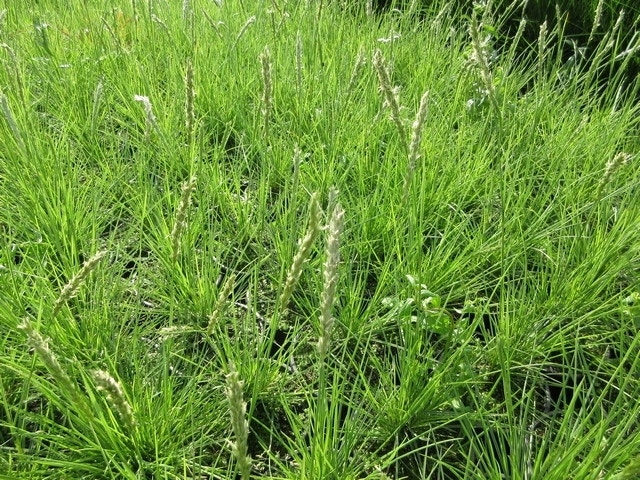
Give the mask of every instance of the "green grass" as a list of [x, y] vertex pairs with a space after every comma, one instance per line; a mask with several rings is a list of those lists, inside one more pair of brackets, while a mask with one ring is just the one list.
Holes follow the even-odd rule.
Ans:
[[[555, 27], [528, 49], [517, 40], [495, 51], [501, 21], [480, 7], [471, 18], [454, 18], [443, 1], [418, 18], [410, 11], [371, 15], [362, 7], [333, 2], [277, 1], [205, 1], [4, 2], [0, 10], [0, 403], [0, 478], [213, 479], [261, 477], [279, 479], [633, 479], [640, 465], [640, 260], [639, 79], [624, 73], [637, 56], [638, 40], [626, 32], [596, 32], [584, 57], [563, 58], [561, 27]], [[424, 124], [415, 120], [423, 94], [428, 91]]]

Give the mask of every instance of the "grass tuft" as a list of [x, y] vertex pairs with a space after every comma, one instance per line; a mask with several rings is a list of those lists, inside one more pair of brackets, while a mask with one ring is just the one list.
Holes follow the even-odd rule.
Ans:
[[[3, 66], [0, 70], [0, 307], [0, 478], [23, 479], [326, 479], [629, 479], [637, 477], [640, 435], [640, 204], [638, 66], [640, 37], [624, 26], [638, 24], [640, 13], [627, 5], [624, 15], [607, 2], [589, 0], [588, 10], [594, 17], [579, 37], [566, 35], [571, 19], [560, 5], [540, 26], [514, 4], [501, 14], [502, 2], [478, 2], [466, 17], [456, 3], [445, 0], [394, 2], [390, 11], [373, 2], [202, 1], [152, 2], [112, 0], [106, 10], [96, 2], [39, 0], [0, 8]], [[78, 259], [97, 245], [96, 254], [78, 268]]]

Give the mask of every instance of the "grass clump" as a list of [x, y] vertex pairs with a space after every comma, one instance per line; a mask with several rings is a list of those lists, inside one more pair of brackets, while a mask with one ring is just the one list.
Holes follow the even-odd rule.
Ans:
[[0, 10], [2, 54], [0, 109], [0, 476], [10, 478], [319, 479], [431, 478], [632, 479], [638, 467], [640, 396], [640, 251], [638, 78], [627, 74], [638, 58], [638, 36], [622, 31], [622, 20], [604, 32], [606, 4], [594, 1], [594, 25], [584, 38], [570, 37], [571, 55], [567, 55], [562, 11], [536, 29], [537, 43], [527, 46], [527, 21], [522, 18], [513, 37], [490, 4], [478, 4], [468, 17], [456, 16], [452, 2], [383, 12], [372, 5], [296, 1], [262, 2], [114, 2], [108, 9], [74, 0], [64, 3], [45, 0]]

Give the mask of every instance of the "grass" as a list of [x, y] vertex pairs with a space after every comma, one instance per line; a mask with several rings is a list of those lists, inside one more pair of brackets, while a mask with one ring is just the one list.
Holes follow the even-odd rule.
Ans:
[[355, 479], [407, 478], [635, 479], [640, 465], [640, 329], [639, 81], [624, 73], [637, 54], [638, 40], [629, 32], [595, 30], [571, 59], [563, 57], [561, 25], [542, 32], [539, 44], [527, 47], [515, 40], [496, 50], [501, 21], [491, 9], [478, 6], [470, 18], [457, 18], [443, 1], [417, 16], [412, 11], [371, 14], [368, 8], [336, 2], [274, 1], [92, 2], [45, 0], [0, 8], [2, 55], [0, 106], [0, 472], [2, 478], [190, 479], [194, 478]]

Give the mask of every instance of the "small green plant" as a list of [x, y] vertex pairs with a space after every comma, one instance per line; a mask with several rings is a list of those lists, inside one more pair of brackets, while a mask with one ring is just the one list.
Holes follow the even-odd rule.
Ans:
[[407, 275], [406, 278], [414, 294], [406, 298], [402, 299], [394, 297], [387, 297], [382, 300], [383, 305], [390, 309], [393, 316], [407, 319], [413, 323], [417, 323], [423, 326], [429, 332], [445, 336], [450, 336], [454, 330], [454, 325], [452, 317], [443, 306], [441, 297], [437, 294], [433, 292], [424, 284], [420, 284], [416, 278], [411, 275]]
[[640, 292], [634, 291], [629, 295], [624, 298], [622, 302], [622, 315], [632, 321], [635, 328], [640, 330]]

